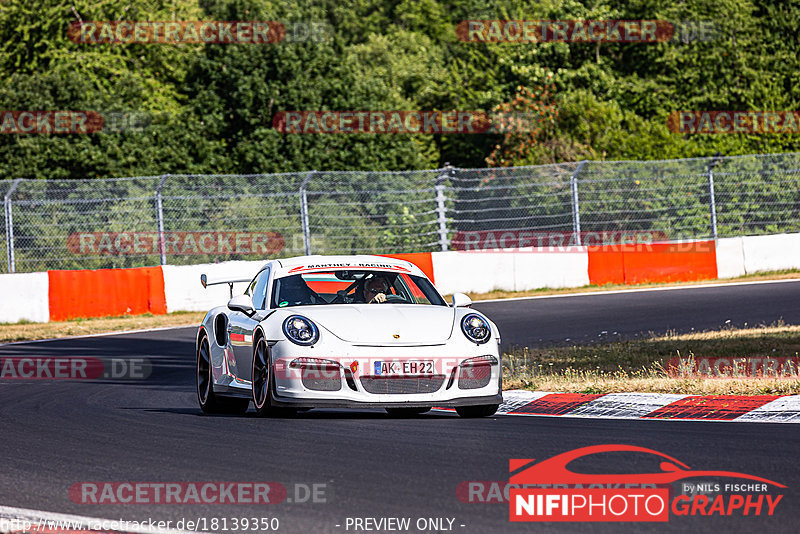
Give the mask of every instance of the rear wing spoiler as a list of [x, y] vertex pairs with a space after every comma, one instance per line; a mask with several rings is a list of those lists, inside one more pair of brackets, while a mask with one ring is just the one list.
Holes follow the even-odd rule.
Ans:
[[205, 288], [212, 285], [228, 284], [231, 298], [233, 297], [233, 284], [238, 283], [249, 283], [251, 280], [251, 278], [225, 279], [215, 280], [209, 281], [206, 274], [201, 274], [200, 280], [203, 287]]

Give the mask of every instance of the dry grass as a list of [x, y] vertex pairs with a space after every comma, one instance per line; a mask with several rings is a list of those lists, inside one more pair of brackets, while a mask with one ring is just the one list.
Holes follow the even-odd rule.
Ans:
[[493, 299], [500, 299], [524, 297], [579, 293], [616, 290], [654, 288], [694, 285], [741, 282], [746, 281], [777, 280], [788, 279], [800, 279], [800, 270], [782, 270], [768, 272], [756, 273], [740, 277], [727, 279], [712, 279], [699, 281], [664, 283], [654, 283], [631, 285], [618, 284], [590, 285], [577, 288], [545, 288], [523, 291], [514, 291], [496, 290], [486, 293], [468, 293], [469, 297], [475, 301]]
[[772, 325], [740, 329], [735, 328], [679, 335], [674, 333], [641, 340], [623, 341], [586, 346], [557, 347], [515, 350], [504, 355], [504, 387], [543, 391], [593, 393], [647, 392], [693, 394], [800, 394], [800, 380], [789, 378], [672, 378], [665, 370], [669, 359], [675, 356], [700, 358], [721, 357], [762, 357], [797, 356], [800, 352], [800, 327], [777, 323]]
[[177, 312], [164, 315], [155, 315], [149, 314], [133, 316], [79, 319], [69, 321], [41, 323], [24, 322], [11, 324], [0, 324], [0, 342], [8, 342], [55, 338], [112, 332], [165, 327], [199, 325], [205, 314], [204, 312]]

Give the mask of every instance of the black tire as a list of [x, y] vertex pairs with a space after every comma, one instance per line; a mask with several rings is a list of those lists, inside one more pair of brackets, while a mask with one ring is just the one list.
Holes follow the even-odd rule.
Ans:
[[490, 405], [483, 405], [461, 406], [455, 408], [459, 416], [469, 418], [487, 417], [495, 414], [500, 405], [495, 404]]
[[253, 403], [256, 411], [256, 415], [260, 417], [283, 417], [292, 415], [297, 412], [292, 408], [277, 407], [273, 406], [272, 394], [274, 382], [271, 371], [271, 365], [268, 347], [266, 342], [263, 337], [260, 337], [254, 347], [251, 379]]
[[203, 335], [198, 343], [196, 359], [196, 387], [198, 402], [203, 412], [207, 414], [230, 414], [241, 415], [247, 411], [250, 401], [245, 398], [223, 397], [215, 394], [213, 390], [213, 381], [211, 373], [210, 348], [207, 336]]
[[431, 407], [399, 407], [397, 408], [385, 408], [388, 414], [393, 417], [412, 417], [418, 415], [424, 414], [432, 409]]

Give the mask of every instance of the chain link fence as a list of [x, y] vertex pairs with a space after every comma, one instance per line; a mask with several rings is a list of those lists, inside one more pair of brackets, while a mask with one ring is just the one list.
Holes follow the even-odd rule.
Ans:
[[434, 170], [398, 172], [319, 172], [243, 175], [172, 175], [90, 180], [0, 180], [0, 195], [4, 200], [4, 238], [0, 272], [25, 272], [52, 269], [76, 269], [195, 263], [314, 254], [392, 253], [468, 249], [486, 235], [511, 235], [513, 244], [522, 245], [520, 236], [569, 236], [569, 244], [585, 244], [586, 233], [602, 233], [606, 244], [624, 238], [625, 233], [645, 232], [665, 240], [684, 240], [800, 231], [800, 153], [653, 161], [580, 162], [512, 168], [466, 169], [451, 167]]

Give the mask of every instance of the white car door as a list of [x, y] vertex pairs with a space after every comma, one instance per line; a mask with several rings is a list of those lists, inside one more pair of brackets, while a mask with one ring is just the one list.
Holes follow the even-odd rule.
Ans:
[[258, 312], [265, 310], [267, 303], [267, 289], [271, 268], [267, 267], [256, 275], [245, 293], [251, 298], [256, 313], [249, 317], [241, 311], [230, 311], [229, 334], [236, 362], [235, 375], [242, 380], [251, 381], [253, 349], [253, 334], [263, 314]]

